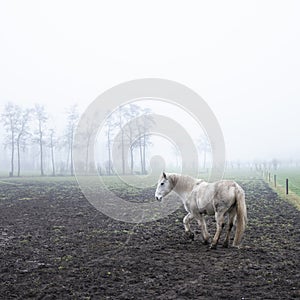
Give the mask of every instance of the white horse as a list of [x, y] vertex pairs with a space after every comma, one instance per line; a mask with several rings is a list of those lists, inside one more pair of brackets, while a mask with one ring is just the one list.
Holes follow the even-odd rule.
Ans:
[[210, 238], [205, 221], [204, 215], [215, 215], [217, 229], [211, 244], [211, 249], [215, 249], [217, 245], [224, 223], [225, 216], [228, 215], [228, 227], [227, 232], [223, 246], [228, 247], [231, 229], [236, 220], [236, 229], [233, 246], [239, 247], [247, 222], [247, 210], [245, 200], [245, 195], [244, 191], [236, 182], [228, 180], [223, 180], [212, 183], [205, 182], [204, 180], [196, 179], [186, 175], [181, 175], [173, 173], [163, 173], [159, 179], [155, 194], [156, 199], [160, 201], [173, 190], [179, 195], [183, 202], [185, 208], [188, 213], [183, 220], [186, 236], [193, 240], [194, 236], [190, 229], [190, 222], [195, 218], [199, 224], [205, 244], [208, 244]]

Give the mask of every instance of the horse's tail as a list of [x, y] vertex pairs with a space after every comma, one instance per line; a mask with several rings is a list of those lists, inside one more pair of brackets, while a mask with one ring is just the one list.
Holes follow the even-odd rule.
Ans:
[[236, 218], [236, 228], [235, 235], [233, 243], [233, 246], [239, 246], [241, 242], [242, 237], [246, 227], [247, 221], [247, 210], [245, 200], [245, 193], [243, 189], [239, 186], [237, 186], [236, 193], [236, 209], [237, 213]]

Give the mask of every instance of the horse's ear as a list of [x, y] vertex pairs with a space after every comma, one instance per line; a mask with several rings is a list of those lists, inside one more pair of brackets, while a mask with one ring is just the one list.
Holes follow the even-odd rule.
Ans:
[[167, 177], [164, 171], [163, 174], [163, 178], [166, 179], [167, 179]]

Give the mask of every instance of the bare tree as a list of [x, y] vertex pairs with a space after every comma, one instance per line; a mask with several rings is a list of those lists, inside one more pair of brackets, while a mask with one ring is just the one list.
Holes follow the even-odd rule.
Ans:
[[20, 110], [18, 106], [10, 102], [11, 103], [7, 103], [5, 107], [4, 112], [1, 116], [1, 119], [4, 125], [4, 127], [7, 133], [7, 139], [6, 144], [10, 146], [11, 150], [10, 165], [10, 170], [9, 175], [10, 177], [14, 176], [14, 161], [15, 145], [16, 141], [15, 139], [17, 130], [17, 126], [20, 116]]
[[93, 171], [94, 170], [90, 168], [94, 166], [90, 163], [90, 152], [92, 152], [92, 158], [93, 156], [93, 148], [91, 144], [91, 143], [95, 137], [98, 127], [97, 119], [98, 117], [97, 113], [95, 113], [94, 116], [85, 119], [85, 124], [80, 127], [77, 133], [76, 133], [78, 137], [77, 143], [78, 144], [74, 145], [77, 149], [82, 155], [83, 157], [85, 156], [84, 160], [83, 161], [83, 168], [86, 174]]
[[125, 112], [125, 117], [128, 122], [125, 131], [124, 131], [127, 137], [129, 145], [130, 157], [130, 173], [133, 174], [134, 172], [134, 155], [135, 143], [134, 138], [137, 132], [138, 131], [136, 126], [134, 126], [138, 123], [131, 121], [133, 120], [139, 116], [141, 110], [139, 106], [131, 103], [128, 108]]
[[120, 134], [121, 142], [121, 151], [122, 169], [122, 174], [125, 174], [125, 136], [124, 125], [126, 110], [124, 106], [119, 106], [117, 120], [115, 124], [116, 127], [119, 127], [121, 135]]
[[[129, 106], [127, 105], [119, 106], [116, 112], [109, 115], [106, 120], [106, 134], [107, 138], [108, 160], [108, 164], [111, 165], [112, 136], [118, 143], [118, 149], [120, 149], [120, 155], [118, 155], [116, 164], [119, 165], [120, 162], [121, 173], [123, 174], [127, 173], [127, 163], [126, 165], [127, 154], [125, 151], [129, 145], [130, 152], [131, 168], [131, 173], [133, 173], [133, 144], [135, 126], [130, 122], [136, 113], [138, 106], [131, 104]], [[107, 170], [110, 170], [110, 166], [107, 166]], [[118, 131], [116, 135], [114, 134]]]
[[50, 129], [49, 132], [49, 145], [51, 153], [51, 157], [52, 171], [52, 176], [54, 176], [56, 175], [55, 162], [54, 149], [57, 143], [57, 140], [55, 138], [55, 133], [54, 129]]
[[17, 157], [18, 166], [17, 168], [18, 176], [20, 176], [21, 168], [20, 148], [23, 147], [23, 151], [25, 149], [26, 143], [26, 138], [30, 137], [29, 128], [29, 123], [31, 115], [32, 110], [28, 109], [22, 110], [19, 106], [18, 111], [19, 111], [18, 115], [20, 116], [18, 122], [17, 120], [16, 133], [16, 137]]
[[78, 108], [76, 104], [72, 105], [68, 111], [67, 116], [68, 121], [67, 126], [66, 133], [66, 137], [68, 149], [68, 158], [70, 158], [70, 172], [72, 177], [74, 174], [73, 152], [74, 140], [74, 136], [76, 128], [79, 118]]
[[94, 125], [93, 123], [89, 123], [86, 132], [86, 150], [85, 165], [85, 169], [86, 173], [88, 173], [90, 168], [89, 167], [89, 156], [90, 144], [94, 135], [96, 130]]
[[43, 147], [45, 142], [44, 140], [45, 136], [45, 132], [46, 122], [48, 118], [45, 109], [46, 108], [42, 105], [36, 104], [34, 108], [35, 118], [36, 116], [38, 128], [37, 132], [37, 136], [36, 141], [38, 142], [40, 151], [40, 168], [41, 176], [44, 176], [44, 167], [43, 162], [44, 156], [43, 158], [44, 153], [44, 149]]
[[139, 152], [141, 168], [141, 172], [142, 174], [146, 174], [147, 173], [146, 168], [146, 152], [147, 148], [150, 144], [149, 134], [148, 134], [151, 128], [154, 123], [154, 120], [150, 114], [151, 111], [148, 109], [143, 109], [142, 112], [141, 118], [138, 119], [137, 124], [136, 124], [139, 135], [139, 139], [136, 142], [134, 146], [138, 148]]
[[198, 142], [200, 152], [204, 153], [203, 154], [203, 169], [206, 169], [207, 157], [207, 153], [211, 151], [211, 146], [207, 137], [205, 136], [204, 136], [200, 138]]
[[110, 112], [107, 112], [108, 116], [106, 119], [106, 134], [107, 142], [106, 140], [107, 146], [108, 156], [108, 160], [106, 164], [106, 171], [108, 175], [111, 175], [113, 171], [112, 168], [113, 168], [112, 165], [111, 150], [112, 144], [111, 146], [112, 140], [111, 135], [112, 137], [112, 132], [116, 126], [113, 119], [113, 115], [110, 114]]
[[148, 134], [152, 126], [153, 124], [154, 126], [154, 120], [152, 116], [150, 115], [151, 111], [148, 109], [144, 109], [143, 112], [143, 124], [142, 128], [143, 132], [143, 170], [144, 172], [142, 173], [146, 174], [146, 149], [150, 144], [149, 136]]

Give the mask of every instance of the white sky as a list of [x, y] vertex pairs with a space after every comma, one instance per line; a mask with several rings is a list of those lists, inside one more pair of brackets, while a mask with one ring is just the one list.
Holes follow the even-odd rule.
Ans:
[[7, 101], [28, 105], [38, 102], [46, 104], [53, 113], [62, 112], [75, 101], [82, 110], [101, 93], [114, 85], [133, 79], [149, 77], [165, 78], [183, 83], [198, 93], [208, 103], [215, 113], [223, 130], [228, 159], [283, 158], [299, 158], [300, 150], [299, 130], [300, 126], [300, 38], [300, 1], [253, 0], [249, 1], [130, 1], [23, 1], [1, 0], [0, 8], [0, 110]]

